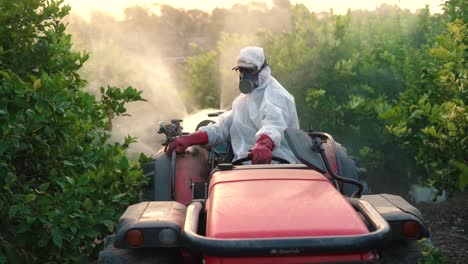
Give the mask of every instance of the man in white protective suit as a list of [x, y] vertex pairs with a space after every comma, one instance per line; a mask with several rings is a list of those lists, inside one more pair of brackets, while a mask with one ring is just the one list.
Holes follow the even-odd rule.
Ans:
[[220, 115], [217, 123], [202, 127], [196, 132], [189, 135], [177, 137], [168, 147], [167, 154], [171, 153], [174, 149], [178, 152], [182, 152], [191, 145], [204, 145], [213, 146], [225, 142], [230, 138], [234, 154], [234, 160], [248, 156], [252, 159], [252, 164], [270, 164], [273, 156], [285, 159], [291, 163], [299, 163], [292, 152], [282, 132], [287, 128], [299, 128], [299, 122], [293, 97], [273, 76], [262, 47], [246, 47], [241, 50], [237, 63], [233, 70], [239, 71], [239, 87], [241, 94], [233, 101], [231, 110]]

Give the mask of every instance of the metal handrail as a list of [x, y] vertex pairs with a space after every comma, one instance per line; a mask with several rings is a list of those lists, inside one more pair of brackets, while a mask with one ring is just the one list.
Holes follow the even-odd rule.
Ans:
[[296, 254], [325, 253], [345, 253], [369, 251], [384, 246], [390, 234], [390, 228], [388, 224], [370, 203], [362, 200], [347, 198], [351, 205], [357, 210], [367, 219], [374, 230], [366, 234], [334, 236], [298, 237], [264, 238], [246, 238], [248, 239], [236, 238], [231, 239], [225, 238], [213, 238], [202, 236], [197, 233], [199, 217], [204, 205], [199, 201], [191, 203], [187, 208], [186, 218], [182, 234], [182, 241], [185, 246], [195, 252], [201, 252], [206, 255], [215, 256], [266, 256]]

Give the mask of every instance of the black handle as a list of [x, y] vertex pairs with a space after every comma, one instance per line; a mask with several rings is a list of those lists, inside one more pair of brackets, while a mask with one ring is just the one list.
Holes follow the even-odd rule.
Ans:
[[[331, 176], [333, 178], [338, 181], [351, 184], [356, 186], [359, 188], [350, 196], [353, 197], [361, 197], [361, 195], [363, 191], [363, 185], [359, 181], [352, 179], [340, 176], [340, 175], [335, 174], [325, 153], [325, 150], [323, 146], [323, 142], [319, 139], [313, 139], [312, 137], [312, 142], [313, 146], [312, 147], [314, 151], [319, 153], [324, 163], [327, 170]], [[330, 142], [334, 142], [334, 140], [332, 136], [326, 133], [317, 133], [313, 132], [309, 135], [313, 135], [327, 138]]]
[[[236, 160], [232, 162], [232, 165], [240, 165], [244, 162], [253, 160], [252, 159], [252, 157], [247, 157], [249, 156], [242, 158]], [[272, 161], [277, 161], [281, 163], [282, 164], [289, 164], [291, 163], [287, 160], [279, 157], [273, 156], [272, 157]]]

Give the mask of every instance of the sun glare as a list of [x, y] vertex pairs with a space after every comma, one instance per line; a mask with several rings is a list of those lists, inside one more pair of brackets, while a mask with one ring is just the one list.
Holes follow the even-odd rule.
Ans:
[[[198, 9], [207, 12], [211, 12], [215, 7], [224, 8], [230, 8], [236, 3], [247, 4], [250, 2], [261, 2], [265, 3], [270, 7], [273, 5], [272, 0], [156, 0], [98, 0], [66, 0], [65, 2], [71, 5], [73, 13], [78, 14], [86, 18], [89, 18], [90, 13], [94, 11], [106, 12], [111, 14], [118, 19], [124, 19], [124, 9], [130, 6], [137, 5], [147, 8], [151, 12], [158, 14], [160, 5], [170, 5], [176, 8], [189, 9]], [[327, 12], [331, 9], [337, 14], [345, 14], [349, 8], [354, 10], [359, 9], [372, 10], [384, 3], [400, 6], [403, 9], [408, 9], [414, 12], [419, 9], [423, 8], [427, 3], [432, 13], [442, 13], [441, 5], [445, 0], [360, 0], [356, 1], [342, 0], [332, 0], [328, 1], [318, 0], [289, 0], [293, 4], [303, 4], [308, 7], [311, 11], [318, 12]]]

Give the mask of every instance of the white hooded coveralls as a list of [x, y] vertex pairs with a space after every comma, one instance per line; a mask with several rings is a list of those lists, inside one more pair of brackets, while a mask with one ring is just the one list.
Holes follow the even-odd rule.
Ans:
[[[272, 152], [273, 156], [285, 159], [292, 163], [300, 163], [295, 157], [290, 148], [284, 136], [283, 131], [287, 128], [299, 128], [299, 124], [295, 104], [294, 98], [276, 79], [271, 76], [271, 71], [269, 66], [265, 66], [259, 74], [259, 86], [248, 94], [241, 94], [233, 101], [231, 110], [220, 115], [217, 123], [202, 127], [199, 130], [207, 132], [209, 140], [208, 145], [216, 145], [225, 142], [230, 137], [232, 146], [234, 153], [234, 160], [246, 157], [248, 152], [255, 144], [259, 137], [263, 134], [268, 135], [274, 143], [275, 147]], [[258, 47], [248, 47], [241, 50], [239, 60], [254, 64], [259, 70], [265, 62], [265, 56], [262, 48]]]

